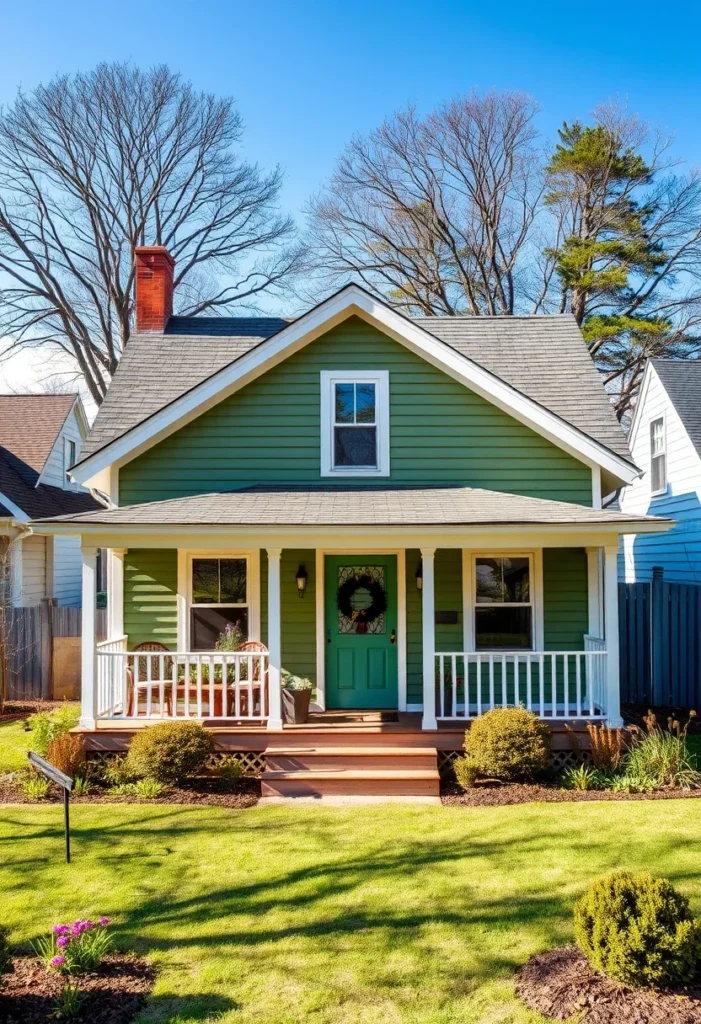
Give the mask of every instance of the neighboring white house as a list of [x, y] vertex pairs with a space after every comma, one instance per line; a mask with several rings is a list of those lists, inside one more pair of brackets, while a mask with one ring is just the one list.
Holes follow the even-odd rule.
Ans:
[[622, 491], [619, 508], [626, 513], [659, 515], [676, 519], [677, 525], [665, 534], [624, 536], [621, 563], [621, 579], [626, 582], [646, 582], [651, 580], [653, 567], [661, 567], [667, 580], [672, 582], [701, 583], [701, 362], [666, 359], [648, 361], [630, 433], [630, 446], [634, 462], [643, 471], [642, 476]]
[[84, 409], [78, 394], [0, 395], [0, 599], [16, 608], [37, 605], [46, 597], [55, 598], [59, 605], [79, 607], [81, 603], [81, 557], [79, 537], [43, 537], [31, 533], [31, 521], [44, 517], [92, 510], [100, 506], [87, 491], [71, 482], [67, 471], [78, 459], [88, 428]]

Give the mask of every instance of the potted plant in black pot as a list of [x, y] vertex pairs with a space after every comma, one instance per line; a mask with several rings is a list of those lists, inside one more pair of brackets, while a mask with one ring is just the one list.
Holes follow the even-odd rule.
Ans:
[[294, 675], [283, 668], [281, 672], [282, 688], [282, 702], [283, 720], [288, 723], [297, 724], [303, 724], [308, 721], [311, 696], [313, 687], [310, 679]]

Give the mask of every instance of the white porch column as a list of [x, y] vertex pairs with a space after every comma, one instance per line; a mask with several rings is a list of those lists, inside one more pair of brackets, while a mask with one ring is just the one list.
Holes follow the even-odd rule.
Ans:
[[422, 633], [423, 655], [423, 707], [422, 730], [435, 730], [437, 726], [435, 710], [435, 619], [434, 564], [435, 548], [421, 548], [423, 581], [422, 592]]
[[107, 583], [107, 609], [108, 623], [107, 638], [111, 639], [124, 635], [124, 557], [127, 549], [114, 548], [109, 550], [107, 569], [108, 578]]
[[612, 545], [604, 547], [604, 633], [606, 644], [606, 713], [610, 726], [617, 727], [623, 724], [620, 711], [619, 631], [618, 610], [618, 545]]
[[82, 631], [81, 654], [81, 709], [80, 726], [89, 729], [95, 729], [97, 687], [96, 672], [96, 623], [97, 547], [82, 547]]
[[273, 730], [282, 729], [281, 687], [281, 613], [280, 578], [281, 548], [267, 548], [268, 564], [268, 609], [269, 691], [269, 714], [267, 728]]
[[601, 548], [586, 548], [588, 584], [588, 632], [590, 636], [602, 638], [604, 630], [603, 615], [603, 586], [601, 566]]

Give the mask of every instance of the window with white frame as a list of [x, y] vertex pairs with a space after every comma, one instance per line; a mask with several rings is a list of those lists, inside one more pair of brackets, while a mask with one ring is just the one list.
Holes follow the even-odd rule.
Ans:
[[533, 650], [533, 611], [532, 557], [527, 555], [493, 557], [476, 555], [474, 563], [474, 582], [475, 650]]
[[238, 630], [242, 640], [247, 639], [249, 630], [248, 561], [247, 557], [192, 557], [191, 564], [190, 643], [192, 651], [213, 651], [218, 640], [230, 630]]
[[652, 494], [663, 493], [667, 488], [666, 453], [666, 435], [664, 418], [660, 417], [650, 422], [650, 454], [651, 490]]
[[69, 438], [65, 438], [64, 453], [64, 473], [65, 485], [69, 487], [74, 487], [73, 483], [70, 478], [69, 473], [70, 468], [76, 463], [77, 449], [75, 440]]
[[321, 409], [322, 413], [321, 436], [321, 475], [389, 476], [389, 376], [387, 371], [336, 373], [324, 371], [321, 375]]

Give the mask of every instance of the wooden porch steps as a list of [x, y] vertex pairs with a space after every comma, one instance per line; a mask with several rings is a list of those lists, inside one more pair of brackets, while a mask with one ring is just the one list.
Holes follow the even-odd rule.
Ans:
[[404, 797], [439, 798], [439, 780], [436, 747], [331, 747], [269, 746], [266, 751], [266, 768], [261, 777], [262, 797], [316, 798], [331, 797]]

